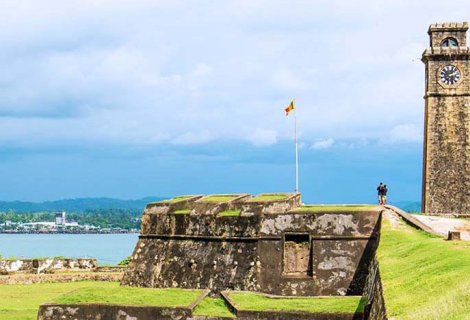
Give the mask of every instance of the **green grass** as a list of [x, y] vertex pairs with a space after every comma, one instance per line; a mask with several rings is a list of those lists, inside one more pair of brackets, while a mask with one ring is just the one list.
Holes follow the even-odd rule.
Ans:
[[102, 282], [85, 281], [81, 282], [50, 283], [23, 285], [0, 285], [0, 320], [36, 320], [39, 305], [47, 302], [62, 303], [86, 303], [90, 302], [135, 305], [146, 305], [170, 307], [181, 306], [187, 306], [194, 302], [203, 290], [165, 289], [157, 289], [126, 287], [120, 287], [118, 282]]
[[470, 319], [470, 242], [449, 242], [442, 239], [414, 229], [401, 222], [397, 225], [393, 225], [387, 220], [383, 220], [381, 239], [378, 251], [378, 257], [387, 311], [389, 318], [400, 319]]
[[174, 214], [189, 214], [191, 210], [189, 209], [183, 209], [181, 210], [177, 210], [172, 213]]
[[199, 316], [214, 317], [218, 317], [235, 318], [235, 316], [228, 308], [225, 302], [222, 298], [215, 298], [205, 297], [198, 305], [195, 309], [193, 313], [194, 315]]
[[363, 312], [364, 308], [364, 302], [360, 296], [332, 297], [315, 297], [295, 298], [291, 299], [285, 298], [270, 298], [261, 294], [250, 292], [230, 292], [229, 297], [237, 306], [238, 310], [255, 311], [297, 311], [313, 313], [348, 313], [353, 314], [356, 312]]
[[217, 202], [215, 203], [222, 202], [227, 202], [232, 200], [238, 197], [237, 195], [210, 195], [212, 196], [208, 196], [202, 199], [201, 201], [206, 202]]
[[0, 285], [0, 320], [35, 320], [37, 317], [37, 313], [39, 305], [46, 302], [50, 302], [62, 295], [69, 292], [86, 287], [93, 288], [93, 290], [99, 291], [107, 288], [116, 287], [118, 283], [102, 282], [93, 282], [87, 281], [85, 282], [55, 283], [50, 283], [23, 285]]
[[225, 217], [236, 216], [240, 216], [241, 212], [241, 210], [226, 210], [221, 212], [216, 216]]
[[183, 196], [178, 196], [174, 197], [171, 199], [164, 200], [161, 202], [172, 203], [188, 199], [194, 197], [193, 195], [181, 195]]
[[290, 196], [287, 194], [260, 194], [248, 200], [248, 202], [261, 202], [270, 201], [283, 200]]
[[98, 290], [92, 287], [80, 289], [69, 293], [55, 299], [54, 302], [64, 304], [99, 303], [131, 305], [139, 306], [143, 305], [165, 307], [169, 307], [188, 306], [195, 301], [198, 296], [202, 293], [202, 290], [193, 290], [174, 288], [157, 289], [153, 288], [127, 287], [122, 287], [117, 284], [116, 285]]
[[62, 256], [50, 257], [41, 257], [23, 258], [14, 256], [10, 256], [6, 258], [0, 257], [0, 260], [8, 261], [25, 260], [40, 260], [57, 259], [67, 259], [67, 258]]
[[306, 205], [299, 208], [292, 210], [292, 212], [308, 212], [315, 213], [334, 212], [338, 212], [361, 211], [367, 211], [375, 208], [377, 206], [373, 205]]

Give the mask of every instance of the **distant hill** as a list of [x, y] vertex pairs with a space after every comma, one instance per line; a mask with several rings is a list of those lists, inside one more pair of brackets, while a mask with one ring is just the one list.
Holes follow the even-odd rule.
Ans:
[[146, 204], [150, 202], [163, 200], [163, 197], [144, 197], [146, 198], [131, 200], [125, 200], [109, 198], [88, 198], [66, 199], [58, 200], [54, 201], [36, 202], [12, 201], [4, 202], [6, 201], [0, 201], [0, 212], [5, 211], [12, 210], [16, 212], [25, 212], [56, 211], [63, 210], [69, 212], [83, 212], [89, 210], [118, 209], [139, 210], [143, 210]]
[[[102, 198], [87, 198], [65, 199], [53, 201], [37, 202], [13, 201], [0, 201], [0, 212], [4, 212], [10, 210], [17, 212], [27, 213], [49, 211], [58, 211], [63, 210], [69, 212], [84, 212], [88, 210], [97, 210], [120, 209], [136, 211], [134, 210], [142, 211], [147, 203], [162, 200], [169, 197], [165, 197], [150, 196], [139, 199], [128, 200], [100, 197]], [[421, 205], [420, 201], [398, 201], [391, 204], [396, 206], [408, 212], [420, 212], [421, 208]]]

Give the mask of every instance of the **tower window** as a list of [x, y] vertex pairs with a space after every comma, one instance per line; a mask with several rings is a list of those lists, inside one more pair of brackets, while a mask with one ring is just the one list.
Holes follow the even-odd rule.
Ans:
[[456, 39], [451, 37], [448, 37], [441, 42], [441, 46], [444, 47], [458, 47], [458, 43]]

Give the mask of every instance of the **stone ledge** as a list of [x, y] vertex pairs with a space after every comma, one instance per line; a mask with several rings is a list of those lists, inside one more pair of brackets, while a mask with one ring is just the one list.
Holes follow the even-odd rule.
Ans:
[[62, 274], [18, 274], [12, 275], [0, 276], [0, 285], [25, 284], [41, 283], [54, 282], [70, 282], [91, 280], [92, 281], [100, 281], [119, 282], [122, 278], [124, 273], [122, 272], [111, 273], [99, 272], [92, 272], [80, 273], [76, 273]]
[[188, 307], [177, 307], [173, 308], [167, 307], [141, 306], [126, 306], [106, 304], [72, 304], [68, 305], [52, 304], [44, 304], [39, 307], [38, 320], [65, 320], [88, 319], [119, 319], [152, 320], [158, 319], [161, 320], [169, 320], [188, 319], [193, 311]]
[[[236, 237], [232, 236], [226, 237], [210, 236], [188, 235], [179, 235], [157, 234], [147, 234], [145, 235], [140, 235], [139, 238], [142, 239], [153, 239], [176, 240], [190, 240], [213, 241], [243, 241], [241, 242], [250, 241], [280, 241], [284, 238], [281, 236], [264, 236], [242, 237]], [[314, 235], [310, 236], [310, 240], [364, 240], [377, 239], [378, 235], [374, 234], [369, 235], [358, 235], [344, 236], [338, 235], [328, 236]]]
[[399, 215], [405, 222], [414, 227], [434, 235], [438, 236], [442, 238], [443, 236], [440, 234], [436, 232], [431, 228], [414, 217], [410, 214], [406, 213], [406, 212], [394, 206], [390, 205], [386, 205], [385, 207], [393, 211]]

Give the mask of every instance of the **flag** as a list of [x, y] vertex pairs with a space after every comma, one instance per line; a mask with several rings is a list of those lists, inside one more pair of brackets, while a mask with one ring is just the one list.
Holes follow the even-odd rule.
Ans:
[[288, 113], [295, 109], [294, 105], [294, 101], [293, 99], [290, 103], [284, 110], [286, 112], [286, 116], [287, 116], [290, 114]]

